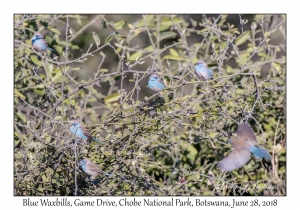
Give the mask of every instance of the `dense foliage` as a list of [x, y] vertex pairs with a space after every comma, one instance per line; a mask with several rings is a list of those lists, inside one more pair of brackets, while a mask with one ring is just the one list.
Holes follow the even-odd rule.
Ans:
[[[286, 195], [286, 72], [285, 15], [58, 15], [19, 15], [14, 16], [14, 195]], [[272, 161], [251, 159], [249, 163], [237, 170], [226, 173], [217, 169], [217, 163], [230, 152], [232, 147], [227, 140], [236, 133], [238, 123], [246, 121], [252, 126], [260, 145], [268, 150], [272, 157]], [[97, 183], [91, 181], [78, 165], [79, 160], [87, 156], [106, 172], [114, 173], [113, 177], [99, 175]], [[70, 129], [72, 119], [78, 119], [83, 122], [90, 132], [104, 143], [76, 141]], [[200, 59], [205, 60], [214, 73], [214, 78], [208, 82], [199, 80], [194, 71], [194, 64]], [[40, 31], [49, 45], [55, 52], [38, 53], [31, 45], [31, 38], [36, 31]], [[156, 70], [160, 74], [167, 88], [160, 93], [156, 93], [147, 87], [149, 75]]]

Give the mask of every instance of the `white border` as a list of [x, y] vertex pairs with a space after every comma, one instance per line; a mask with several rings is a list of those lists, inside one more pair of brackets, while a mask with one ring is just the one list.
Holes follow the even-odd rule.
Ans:
[[[299, 128], [299, 96], [299, 86], [296, 86], [300, 77], [299, 72], [299, 65], [295, 65], [299, 58], [299, 13], [296, 9], [296, 4], [292, 4], [293, 1], [263, 0], [242, 1], [238, 0], [224, 1], [220, 0], [208, 1], [169, 1], [153, 0], [148, 2], [140, 1], [126, 1], [122, 0], [104, 1], [63, 1], [59, 0], [43, 1], [32, 1], [17, 0], [13, 1], [3, 1], [1, 4], [1, 16], [0, 20], [1, 32], [1, 96], [1, 127], [2, 135], [0, 148], [1, 148], [1, 191], [0, 189], [1, 200], [0, 204], [3, 209], [20, 208], [27, 208], [22, 206], [22, 202], [25, 197], [13, 197], [13, 100], [13, 13], [20, 13], [107, 13], [171, 13], [175, 14], [182, 13], [210, 13], [214, 14], [225, 13], [250, 13], [287, 13], [287, 43], [288, 55], [287, 64], [288, 70], [287, 76], [288, 86], [287, 133], [288, 161], [287, 184], [287, 197], [190, 197], [190, 199], [225, 200], [231, 201], [235, 199], [249, 201], [254, 199], [265, 200], [272, 200], [276, 198], [278, 201], [278, 207], [298, 206], [299, 188], [299, 183], [296, 178], [299, 171], [299, 164], [295, 156], [299, 151], [298, 145], [300, 141], [299, 136], [295, 134]], [[121, 197], [100, 197], [118, 202]], [[97, 197], [79, 197], [83, 200], [97, 199]], [[169, 207], [148, 207], [146, 206], [142, 209], [159, 208], [161, 209]], [[115, 209], [115, 207], [96, 207], [91, 208]], [[171, 197], [157, 197], [158, 199], [165, 200]], [[30, 199], [37, 200], [43, 197], [31, 197]], [[77, 198], [67, 197], [72, 202]], [[139, 208], [141, 207], [124, 207], [126, 209]], [[186, 199], [188, 197], [173, 197], [176, 198]], [[53, 201], [56, 197], [47, 197]], [[253, 209], [258, 207], [247, 207], [247, 209]], [[147, 197], [137, 197], [137, 199], [143, 199]], [[61, 209], [70, 207], [58, 207]], [[59, 200], [64, 197], [58, 197]], [[134, 197], [126, 197], [132, 199]]]

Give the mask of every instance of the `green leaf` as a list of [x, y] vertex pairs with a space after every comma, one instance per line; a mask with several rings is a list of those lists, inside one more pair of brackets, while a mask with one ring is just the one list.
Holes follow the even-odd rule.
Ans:
[[138, 51], [138, 52], [133, 53], [129, 58], [129, 60], [134, 61], [139, 58], [143, 55], [143, 53]]
[[161, 24], [170, 26], [173, 25], [174, 25], [173, 22], [177, 25], [181, 23], [184, 23], [185, 22], [184, 19], [183, 19], [179, 17], [174, 17], [173, 19], [172, 17], [173, 21], [170, 19], [171, 18], [167, 16], [161, 19]]
[[99, 72], [104, 73], [108, 72], [110, 70], [106, 69], [102, 68], [102, 70], [101, 68]]
[[138, 21], [133, 24], [135, 28], [137, 28], [144, 27], [145, 25], [145, 20], [148, 27], [149, 25], [150, 27], [150, 24], [154, 17], [154, 15], [147, 15], [144, 22], [144, 18], [142, 18], [142, 19]]
[[25, 115], [24, 115], [19, 111], [17, 111], [16, 116], [19, 118], [24, 122], [26, 122], [26, 118]]
[[35, 85], [35, 88], [39, 89], [43, 89], [44, 88], [44, 84], [40, 83], [40, 84]]
[[[62, 76], [62, 72], [58, 69], [57, 69], [54, 76], [52, 77], [52, 81], [55, 81], [61, 78]], [[53, 72], [54, 72], [54, 71], [53, 70]]]
[[109, 103], [119, 100], [120, 96], [121, 95], [117, 92], [116, 92], [114, 93], [113, 93], [110, 95], [104, 98], [104, 102], [107, 103]]
[[[62, 54], [63, 50], [63, 47], [59, 46], [60, 45], [55, 45], [57, 46], [53, 47], [57, 53]], [[71, 48], [72, 48], [72, 47], [71, 46]]]
[[152, 52], [154, 49], [152, 45], [147, 46], [149, 47], [144, 48], [145, 52], [146, 51]]
[[106, 38], [105, 43], [109, 43], [112, 39], [113, 38], [113, 34], [110, 35]]
[[22, 98], [25, 99], [25, 97], [18, 89], [14, 88], [14, 94], [17, 95]]
[[45, 170], [51, 174], [55, 173], [53, 172], [55, 171], [51, 168], [48, 168]]
[[135, 27], [131, 24], [128, 24], [128, 27], [133, 30], [134, 28]]
[[178, 56], [167, 55], [163, 57], [163, 60], [167, 59], [171, 60], [175, 60], [180, 61], [185, 60], [185, 58]]
[[20, 16], [22, 15], [16, 15], [15, 13], [14, 17], [14, 21], [17, 22], [20, 20]]
[[70, 104], [72, 106], [76, 105], [75, 104], [75, 100], [72, 100]]
[[83, 18], [87, 18], [85, 16], [77, 15], [79, 14], [75, 15], [71, 15], [69, 14], [68, 16], [73, 18], [76, 19], [77, 23], [81, 26], [82, 25], [82, 21], [80, 20]]
[[70, 99], [65, 99], [63, 102], [67, 104], [70, 104]]
[[190, 153], [187, 154], [187, 158], [191, 160], [194, 160], [196, 155], [198, 154], [198, 152], [195, 148], [195, 147], [191, 145], [189, 146], [188, 146], [186, 150]]
[[179, 54], [176, 52], [177, 51], [172, 48], [168, 49], [170, 50], [170, 54], [173, 56], [175, 56], [179, 57]]
[[261, 20], [264, 15], [260, 14], [257, 15], [256, 14], [254, 18], [259, 21]]
[[62, 116], [56, 116], [54, 119], [54, 120], [58, 120], [62, 119]]
[[164, 31], [170, 28], [170, 25], [166, 25], [162, 24], [159, 26], [159, 31]]
[[210, 132], [208, 136], [211, 138], [217, 138], [215, 137], [219, 134], [216, 132], [211, 132], [211, 134]]
[[60, 31], [58, 29], [54, 28], [48, 28], [49, 31], [51, 31], [56, 34], [61, 35]]
[[127, 36], [120, 34], [115, 35], [119, 38], [117, 39], [126, 39], [127, 37]]
[[134, 34], [131, 34], [133, 35], [129, 37], [128, 40], [129, 41], [133, 38], [137, 36], [137, 35], [143, 31], [143, 29], [136, 29], [134, 30]]
[[97, 48], [100, 44], [101, 43], [100, 40], [99, 36], [93, 31], [92, 34], [94, 39], [96, 43]]
[[[75, 45], [73, 44], [71, 42], [69, 47], [72, 49], [80, 49], [78, 45]], [[57, 45], [56, 45], [55, 48], [59, 46]]]
[[125, 24], [126, 24], [124, 20], [122, 20], [114, 24], [114, 28], [117, 29], [122, 29]]
[[44, 174], [41, 176], [43, 181], [44, 182], [48, 183], [49, 181], [48, 177]]
[[163, 40], [164, 39], [171, 39], [176, 37], [177, 35], [177, 33], [168, 31], [169, 32], [164, 32], [160, 34], [160, 40], [159, 41]]
[[190, 20], [192, 24], [193, 27], [197, 27], [198, 24], [199, 23], [191, 18], [190, 19]]
[[37, 65], [37, 66], [41, 66], [44, 64], [40, 61], [39, 61], [36, 55], [30, 55], [30, 57], [33, 63]]
[[81, 69], [81, 67], [76, 67], [72, 68], [68, 68], [71, 70], [77, 71]]
[[221, 42], [221, 49], [224, 50], [226, 48], [227, 44], [227, 42]]
[[34, 93], [39, 94], [37, 95], [43, 96], [45, 93], [44, 89], [34, 89]]
[[235, 45], [238, 46], [246, 42], [250, 37], [250, 31], [246, 31], [246, 32], [237, 38], [235, 42]]
[[203, 29], [198, 31], [197, 33], [199, 34], [203, 34], [207, 32], [208, 30], [209, 32], [209, 28], [207, 27]]

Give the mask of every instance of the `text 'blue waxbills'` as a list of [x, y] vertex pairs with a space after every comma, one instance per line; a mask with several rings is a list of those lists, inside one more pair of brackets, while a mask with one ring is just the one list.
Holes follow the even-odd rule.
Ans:
[[[56, 198], [56, 200], [43, 199], [39, 199], [40, 201], [40, 205], [43, 206], [72, 206], [70, 201], [67, 200], [67, 198]], [[33, 201], [28, 198], [27, 199], [23, 199], [23, 206], [39, 206], [39, 202], [37, 201]]]

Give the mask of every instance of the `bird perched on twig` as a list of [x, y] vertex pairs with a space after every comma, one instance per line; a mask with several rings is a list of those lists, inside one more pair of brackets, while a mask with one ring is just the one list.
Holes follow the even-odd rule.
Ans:
[[77, 120], [74, 120], [72, 123], [72, 125], [70, 129], [70, 131], [74, 134], [79, 138], [85, 140], [93, 140], [99, 143], [101, 143], [100, 141], [93, 137], [89, 131]]
[[93, 179], [99, 174], [103, 174], [102, 173], [110, 177], [113, 175], [108, 173], [107, 173], [103, 171], [93, 162], [88, 158], [86, 158], [82, 159], [79, 163], [79, 164], [84, 172], [90, 176], [91, 176], [92, 180]]
[[244, 123], [242, 123], [238, 125], [237, 136], [238, 137], [229, 139], [229, 141], [232, 145], [233, 146], [233, 150], [229, 155], [224, 158], [218, 163], [218, 167], [222, 170], [228, 172], [239, 168], [246, 164], [250, 159], [251, 153], [253, 154], [256, 159], [265, 158], [269, 160], [271, 159], [271, 157], [269, 153], [268, 153], [266, 149], [255, 146], [253, 146], [258, 144], [255, 136], [253, 130], [249, 126]]
[[213, 72], [210, 68], [209, 69], [207, 65], [203, 60], [199, 60], [201, 61], [198, 61], [196, 65], [194, 66], [195, 72], [199, 78], [203, 80], [207, 80], [212, 78]]
[[154, 73], [150, 75], [148, 83], [149, 88], [157, 92], [162, 90], [166, 87], [162, 81], [158, 74]]
[[39, 52], [43, 52], [47, 50], [52, 50], [50, 51], [56, 52], [55, 50], [49, 47], [44, 38], [41, 34], [40, 32], [36, 32], [32, 38], [32, 40], [31, 38], [32, 44], [35, 50], [37, 50]]
[[[194, 67], [196, 75], [202, 80], [206, 80], [206, 87], [208, 90], [208, 80], [211, 79], [212, 79], [213, 71], [209, 68], [208, 67], [206, 63], [202, 60], [199, 60], [201, 61], [198, 61], [196, 65]], [[200, 92], [197, 90], [200, 94], [202, 92]]]

